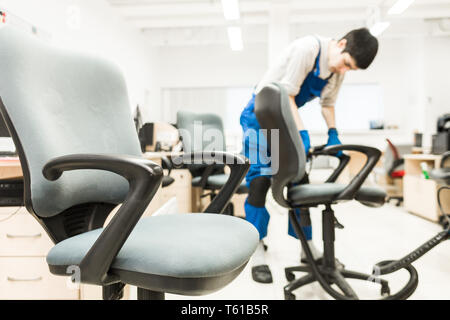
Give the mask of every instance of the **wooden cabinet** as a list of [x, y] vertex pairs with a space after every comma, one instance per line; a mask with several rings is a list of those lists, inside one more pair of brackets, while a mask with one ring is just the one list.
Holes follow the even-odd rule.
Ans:
[[49, 272], [45, 257], [0, 257], [0, 300], [25, 299], [37, 299], [41, 300], [46, 299], [60, 300], [65, 299], [79, 299], [80, 293], [77, 288], [70, 288], [69, 277], [62, 277], [53, 275]]
[[176, 180], [170, 185], [164, 188], [160, 188], [159, 192], [161, 193], [162, 204], [166, 203], [169, 200], [174, 197], [177, 199], [178, 212], [183, 213], [188, 213], [192, 212], [192, 178], [189, 170], [185, 169], [178, 169], [176, 170], [172, 170], [170, 176]]
[[[421, 167], [421, 163], [425, 162], [430, 171], [431, 170], [440, 166], [441, 156], [435, 155], [415, 154], [413, 155], [405, 155], [405, 175], [403, 179], [403, 184], [404, 206], [408, 211], [429, 220], [436, 222], [438, 221], [441, 214], [437, 201], [437, 191], [440, 186], [436, 181], [429, 179], [425, 179]], [[450, 191], [444, 190], [441, 197], [443, 208], [445, 212], [450, 212]]]
[[53, 276], [50, 272], [45, 258], [48, 252], [53, 246], [52, 242], [38, 222], [27, 212], [25, 208], [11, 207], [0, 207], [0, 299], [79, 299], [80, 295], [80, 291], [69, 284], [68, 277]]

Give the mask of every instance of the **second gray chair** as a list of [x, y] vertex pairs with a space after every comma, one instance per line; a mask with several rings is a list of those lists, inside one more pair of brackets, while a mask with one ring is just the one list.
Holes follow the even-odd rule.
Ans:
[[[201, 114], [188, 111], [177, 111], [177, 125], [183, 145], [184, 152], [201, 152], [222, 151], [226, 151], [226, 145], [224, 129], [222, 120], [217, 114], [205, 113]], [[201, 165], [191, 164], [188, 167], [193, 177], [192, 186], [199, 187], [211, 193], [202, 195], [202, 197], [210, 195], [212, 201], [216, 195], [216, 192], [222, 188], [228, 179], [228, 174], [225, 174], [223, 165]], [[235, 192], [238, 194], [243, 194], [248, 193], [248, 189], [244, 180]], [[232, 203], [230, 203], [223, 213], [234, 215], [234, 209]]]

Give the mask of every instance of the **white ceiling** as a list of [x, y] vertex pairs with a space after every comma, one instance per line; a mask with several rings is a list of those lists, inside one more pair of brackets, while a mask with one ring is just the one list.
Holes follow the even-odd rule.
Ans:
[[310, 32], [328, 34], [332, 32], [341, 33], [355, 27], [365, 26], [370, 8], [379, 7], [382, 18], [391, 21], [391, 26], [383, 36], [407, 36], [415, 34], [450, 36], [450, 0], [416, 0], [403, 14], [396, 16], [386, 15], [387, 10], [394, 4], [396, 0], [239, 0], [241, 19], [232, 23], [224, 19], [221, 0], [107, 0], [110, 4], [127, 22], [143, 32], [151, 45], [202, 45], [227, 43], [226, 27], [230, 25], [237, 25], [242, 26], [244, 43], [262, 43], [267, 41], [267, 32], [273, 3], [286, 2], [290, 8], [290, 14], [285, 18], [289, 19], [291, 38]]

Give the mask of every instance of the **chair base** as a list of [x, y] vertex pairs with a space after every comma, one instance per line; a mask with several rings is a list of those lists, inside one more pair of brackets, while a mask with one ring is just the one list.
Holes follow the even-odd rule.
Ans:
[[[349, 300], [359, 299], [356, 293], [347, 282], [346, 279], [355, 279], [377, 283], [381, 285], [381, 296], [385, 299], [407, 299], [414, 292], [417, 287], [418, 281], [417, 271], [410, 265], [404, 267], [410, 274], [410, 278], [407, 284], [398, 292], [392, 295], [387, 281], [379, 278], [376, 274], [370, 275], [348, 270], [336, 263], [334, 243], [335, 241], [335, 230], [336, 226], [334, 212], [331, 207], [331, 204], [325, 204], [325, 208], [322, 213], [322, 226], [324, 250], [322, 259], [320, 264], [314, 260], [313, 255], [306, 239], [306, 237], [293, 210], [289, 210], [289, 218], [301, 242], [302, 248], [306, 254], [308, 264], [294, 267], [285, 268], [286, 279], [291, 282], [284, 287], [284, 295], [286, 300], [292, 300], [296, 298], [292, 292], [297, 289], [313, 282], [318, 281], [323, 289], [331, 296], [336, 299]], [[307, 272], [303, 278], [295, 279], [294, 272]], [[331, 285], [336, 285], [340, 291], [335, 290]]]
[[[386, 297], [390, 295], [390, 288], [387, 280], [376, 278], [372, 275], [365, 274], [345, 269], [331, 268], [326, 268], [322, 266], [319, 266], [319, 270], [322, 276], [330, 286], [334, 284], [342, 291], [340, 292], [333, 289], [337, 294], [343, 294], [349, 298], [358, 299], [358, 297], [346, 280], [346, 279], [355, 279], [377, 283], [381, 285], [380, 292], [381, 296]], [[285, 300], [296, 300], [293, 291], [301, 287], [312, 283], [319, 280], [315, 276], [311, 267], [307, 265], [302, 265], [298, 266], [285, 268], [286, 279], [291, 282], [284, 287], [284, 294]], [[306, 272], [307, 274], [299, 279], [295, 279], [294, 272]]]

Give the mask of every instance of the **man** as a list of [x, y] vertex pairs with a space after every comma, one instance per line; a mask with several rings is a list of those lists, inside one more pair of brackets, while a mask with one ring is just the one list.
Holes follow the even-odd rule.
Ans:
[[[260, 243], [253, 257], [252, 277], [255, 281], [263, 283], [272, 283], [272, 277], [271, 272], [264, 260], [264, 245], [262, 240], [267, 234], [267, 228], [270, 216], [265, 206], [265, 198], [270, 185], [271, 167], [267, 160], [267, 144], [264, 138], [259, 139], [259, 135], [249, 134], [250, 130], [258, 132], [260, 128], [254, 112], [255, 95], [266, 85], [273, 82], [278, 82], [284, 87], [289, 95], [292, 116], [297, 126], [307, 154], [311, 146], [309, 135], [298, 113], [298, 109], [314, 98], [320, 97], [321, 111], [328, 128], [328, 138], [327, 145], [341, 144], [336, 127], [334, 105], [346, 72], [350, 70], [366, 69], [372, 62], [378, 50], [378, 42], [365, 27], [348, 32], [340, 41], [317, 36], [307, 36], [296, 40], [288, 46], [278, 58], [276, 62], [266, 73], [256, 88], [251, 100], [241, 114], [240, 122], [244, 132], [243, 147], [244, 153], [250, 160], [251, 166], [246, 178], [249, 194], [245, 203], [246, 219], [258, 229], [260, 236]], [[312, 245], [312, 233], [308, 208], [296, 212], [314, 255], [317, 260], [321, 255]], [[290, 223], [288, 232], [292, 237], [297, 237]], [[307, 176], [302, 183], [308, 183]]]

